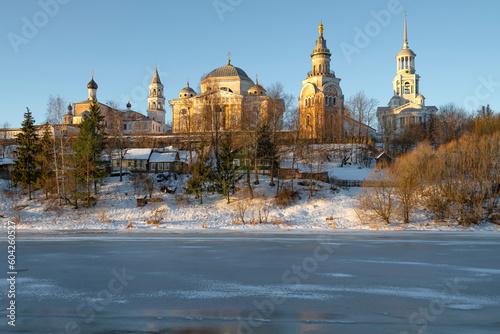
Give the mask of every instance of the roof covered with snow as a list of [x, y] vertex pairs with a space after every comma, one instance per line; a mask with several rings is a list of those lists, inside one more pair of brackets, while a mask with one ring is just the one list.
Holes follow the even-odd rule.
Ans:
[[15, 161], [13, 159], [7, 158], [0, 158], [0, 165], [11, 165], [15, 164]]
[[142, 149], [135, 148], [133, 149], [128, 149], [124, 157], [124, 160], [148, 160], [151, 154], [152, 150], [153, 149], [148, 149], [140, 148]]
[[165, 163], [178, 161], [178, 156], [177, 152], [167, 152], [163, 153], [157, 152], [153, 152], [151, 155], [149, 162], [152, 163]]

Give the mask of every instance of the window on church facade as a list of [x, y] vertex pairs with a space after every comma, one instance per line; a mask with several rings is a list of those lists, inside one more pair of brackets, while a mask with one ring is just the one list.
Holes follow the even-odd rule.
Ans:
[[406, 82], [404, 87], [405, 93], [406, 94], [410, 94], [411, 92], [411, 87], [409, 82]]

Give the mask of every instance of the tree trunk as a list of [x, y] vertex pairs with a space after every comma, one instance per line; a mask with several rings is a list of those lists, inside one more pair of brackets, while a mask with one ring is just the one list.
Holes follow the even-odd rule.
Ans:
[[120, 153], [120, 182], [122, 182], [123, 181], [122, 172], [123, 157], [123, 153], [121, 151]]
[[87, 202], [89, 208], [90, 206], [90, 165], [91, 164], [87, 163], [87, 195]]
[[274, 182], [274, 165], [273, 161], [271, 161], [271, 165], [270, 169], [271, 175], [270, 186], [274, 186], [275, 185]]
[[255, 199], [254, 198], [254, 195], [253, 190], [251, 186], [251, 179], [249, 166], [247, 166], [247, 172], [246, 170], [247, 177], [247, 181], [246, 179], [247, 186], [251, 200]]
[[57, 162], [57, 153], [56, 144], [57, 142], [55, 138], [53, 143], [54, 161], [54, 165], [56, 177], [56, 184], [59, 203], [61, 206], [61, 197], [59, 179], [59, 170]]
[[67, 202], [66, 194], [65, 167], [64, 151], [64, 147], [63, 132], [61, 132], [61, 144], [60, 148], [61, 152], [61, 175], [62, 181], [61, 179], [62, 187], [62, 193], [64, 200], [65, 205]]
[[254, 165], [255, 179], [254, 184], [259, 184], [258, 171], [257, 163], [257, 159], [256, 157], [254, 161]]

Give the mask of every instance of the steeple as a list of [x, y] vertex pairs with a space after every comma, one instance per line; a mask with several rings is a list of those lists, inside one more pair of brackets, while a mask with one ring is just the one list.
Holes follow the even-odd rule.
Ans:
[[394, 107], [403, 104], [407, 101], [415, 103], [420, 93], [419, 90], [419, 82], [420, 76], [416, 73], [415, 62], [416, 54], [408, 47], [407, 28], [407, 16], [405, 13], [404, 28], [404, 41], [402, 50], [396, 55], [397, 63], [397, 74], [393, 81], [394, 91], [394, 95], [403, 98], [403, 100], [397, 100], [395, 105], [392, 101], [390, 106]]
[[333, 75], [333, 72], [330, 72], [330, 60], [331, 54], [329, 49], [327, 48], [326, 41], [323, 36], [324, 28], [321, 20], [319, 27], [318, 25], [319, 37], [316, 42], [316, 46], [311, 55], [312, 59], [312, 72], [308, 75], [315, 76], [329, 76]]
[[157, 121], [161, 123], [165, 123], [165, 99], [163, 93], [164, 86], [161, 82], [158, 72], [157, 68], [157, 64], [155, 64], [155, 71], [152, 82], [149, 86], [148, 109], [148, 117], [153, 120]]
[[403, 49], [408, 49], [408, 45], [407, 32], [407, 16], [405, 11], [405, 15], [404, 30], [404, 40]]
[[128, 103], [126, 104], [127, 110], [127, 111], [131, 111], [131, 109], [130, 96], [128, 96]]
[[155, 72], [153, 77], [152, 84], [156, 83], [157, 84], [162, 84], [157, 70], [157, 64], [155, 64]]
[[96, 82], [94, 81], [93, 77], [94, 71], [92, 71], [92, 76], [91, 81], [87, 84], [88, 92], [88, 100], [98, 99], [96, 97], [96, 92], [98, 88], [98, 86]]
[[73, 115], [72, 112], [73, 107], [72, 109], [71, 99], [70, 101], [69, 99], [69, 104], [67, 108], [68, 112], [68, 115]]

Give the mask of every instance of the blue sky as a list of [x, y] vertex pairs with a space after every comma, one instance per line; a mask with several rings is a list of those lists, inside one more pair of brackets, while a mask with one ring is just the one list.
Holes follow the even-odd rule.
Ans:
[[[341, 85], [346, 99], [361, 90], [380, 101], [380, 105], [386, 105], [392, 95], [392, 82], [396, 68], [395, 56], [402, 47], [404, 10], [408, 11], [408, 34], [410, 48], [417, 54], [416, 69], [421, 76], [420, 87], [428, 105], [440, 106], [452, 101], [469, 109], [487, 103], [500, 112], [500, 51], [498, 19], [500, 4], [498, 0], [470, 1], [391, 0], [341, 1], [324, 0], [308, 1], [216, 0], [180, 1], [89, 1], [65, 0], [9, 1], [2, 0], [0, 16], [0, 53], [2, 57], [0, 88], [0, 125], [8, 121], [13, 128], [20, 126], [26, 106], [31, 109], [38, 125], [46, 119], [46, 106], [49, 95], [59, 95], [65, 99], [77, 102], [87, 99], [87, 87], [92, 71], [99, 86], [97, 97], [100, 102], [115, 101], [124, 107], [130, 94], [133, 109], [145, 113], [147, 104], [147, 88], [157, 62], [167, 99], [174, 99], [190, 77], [191, 86], [196, 89], [202, 75], [227, 63], [227, 53], [231, 52], [232, 64], [242, 68], [252, 78], [259, 74], [259, 83], [265, 86], [278, 81], [297, 99], [301, 88], [301, 82], [311, 68], [310, 55], [317, 38], [319, 20], [323, 21], [328, 46], [333, 54], [331, 67], [342, 80]], [[366, 34], [365, 40], [360, 37], [359, 30]], [[171, 120], [170, 108], [166, 117]]]

